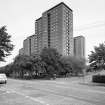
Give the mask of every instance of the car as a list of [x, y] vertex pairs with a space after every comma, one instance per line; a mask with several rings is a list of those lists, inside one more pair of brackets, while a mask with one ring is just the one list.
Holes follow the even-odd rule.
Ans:
[[6, 84], [7, 82], [7, 78], [6, 74], [2, 73], [1, 75], [0, 73], [0, 84]]

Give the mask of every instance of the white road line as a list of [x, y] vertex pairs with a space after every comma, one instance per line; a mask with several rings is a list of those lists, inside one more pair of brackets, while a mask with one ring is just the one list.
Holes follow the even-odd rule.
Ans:
[[[91, 104], [91, 101], [87, 101], [82, 98], [84, 97], [72, 96], [74, 95], [69, 95], [69, 97], [64, 97], [66, 96], [61, 95], [57, 92], [54, 92], [54, 90], [48, 89], [43, 89], [44, 92], [45, 91], [52, 93], [50, 94], [58, 95], [66, 99], [70, 99], [71, 96], [71, 99], [77, 100], [81, 102], [84, 102], [90, 105], [94, 105], [96, 104], [92, 104], [93, 102]], [[12, 92], [22, 96], [24, 96], [24, 97], [29, 99], [40, 103], [40, 104], [47, 105], [51, 105], [46, 103], [46, 102], [39, 99], [36, 99], [27, 95], [21, 93], [14, 90], [15, 89], [10, 89], [6, 90], [6, 88], [2, 89], [8, 91], [10, 91], [12, 94]], [[31, 87], [33, 86], [28, 86]], [[42, 89], [38, 89], [41, 90], [42, 90]]]
[[[88, 100], [82, 96], [82, 97], [74, 96], [74, 95], [69, 94], [66, 98], [68, 98], [68, 96], [74, 99], [73, 99], [85, 101], [83, 102], [94, 103], [94, 102], [97, 102], [98, 103], [98, 100], [92, 101], [90, 99]], [[44, 88], [44, 89], [38, 89], [38, 90], [43, 90], [43, 91], [51, 92], [52, 94], [59, 95], [60, 96], [59, 92], [55, 92], [53, 89], [52, 90], [47, 88], [47, 89]], [[96, 93], [96, 91], [91, 90], [89, 91], [89, 90], [85, 90], [85, 89], [83, 91], [84, 91], [88, 93], [88, 92], [95, 92]], [[69, 88], [74, 89], [74, 90], [79, 90], [79, 91], [82, 91], [82, 89], [75, 88], [75, 89], [70, 87]], [[105, 95], [105, 93], [99, 91], [97, 91], [98, 92]], [[65, 95], [61, 95], [62, 97], [65, 97]], [[64, 88], [68, 88], [68, 87], [65, 87], [63, 86]], [[29, 87], [33, 87], [33, 86], [29, 86]], [[94, 105], [94, 104], [91, 104]], [[61, 87], [61, 86], [60, 87]], [[36, 88], [37, 89], [37, 88]]]
[[40, 103], [40, 104], [47, 105], [51, 105], [49, 104], [48, 104], [45, 102], [39, 99], [36, 99], [29, 96], [16, 91], [11, 89], [5, 90], [7, 89], [4, 88], [0, 89], [1, 90], [5, 91], [3, 90], [7, 91], [6, 92], [2, 94], [11, 93], [15, 93], [19, 95], [24, 96], [24, 97], [29, 99]]
[[[43, 91], [50, 92], [50, 94], [52, 94], [60, 96], [64, 98], [65, 99], [71, 99], [69, 98], [80, 101], [81, 102], [88, 103], [86, 104], [92, 105], [96, 105], [94, 104], [93, 103], [94, 102], [90, 101], [89, 101], [85, 99], [82, 98], [84, 97], [80, 97], [72, 95], [64, 96], [66, 95], [60, 95], [59, 92], [55, 92], [55, 91], [47, 88], [46, 90], [44, 87]], [[42, 90], [43, 89], [39, 89], [35, 88], [38, 90]], [[31, 87], [33, 86], [28, 86]], [[68, 96], [69, 96], [69, 97], [68, 98]], [[91, 102], [92, 102], [92, 103], [91, 103]]]
[[[36, 99], [27, 95], [21, 93], [14, 90], [15, 89], [10, 89], [6, 90], [5, 88], [2, 90], [10, 91], [11, 93], [15, 93], [19, 95], [24, 96], [24, 97], [29, 99], [40, 103], [40, 104], [47, 105], [51, 105], [47, 103], [44, 103], [46, 102], [39, 99]], [[71, 99], [75, 100], [77, 100], [81, 102], [87, 103], [89, 105], [94, 105], [96, 104], [91, 104], [91, 103], [84, 100], [81, 100], [82, 96], [81, 98], [78, 98], [76, 95], [75, 97], [72, 95], [70, 95]], [[45, 91], [52, 93], [50, 94], [58, 95], [64, 98], [65, 99], [70, 99], [69, 97], [66, 97], [62, 95], [59, 95], [58, 92], [54, 92], [53, 90], [47, 89], [43, 89], [44, 92]], [[28, 86], [31, 87], [33, 86]], [[42, 90], [42, 89], [38, 89], [41, 90]], [[75, 98], [76, 98], [77, 99], [75, 99]]]

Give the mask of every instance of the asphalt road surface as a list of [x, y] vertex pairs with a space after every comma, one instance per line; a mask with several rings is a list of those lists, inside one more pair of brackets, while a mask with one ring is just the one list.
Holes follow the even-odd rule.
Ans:
[[8, 79], [8, 81], [6, 85], [1, 85], [0, 83], [0, 105], [105, 105], [105, 87], [103, 86], [97, 86], [84, 84], [81, 82], [85, 82], [86, 80], [86, 79], [84, 80], [80, 78], [76, 78], [70, 79], [72, 78], [66, 78], [66, 79], [48, 80], [24, 80]]

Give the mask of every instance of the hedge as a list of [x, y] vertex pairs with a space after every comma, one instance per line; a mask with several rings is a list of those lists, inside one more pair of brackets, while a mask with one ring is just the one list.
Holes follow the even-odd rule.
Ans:
[[101, 83], [105, 83], [105, 75], [101, 75], [97, 74], [99, 75], [93, 75], [92, 80], [92, 82]]

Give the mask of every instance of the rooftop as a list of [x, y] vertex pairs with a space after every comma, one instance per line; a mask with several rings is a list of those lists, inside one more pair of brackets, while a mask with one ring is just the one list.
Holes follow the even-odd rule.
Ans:
[[67, 7], [70, 11], [74, 11], [72, 9], [63, 2], [60, 3], [48, 10], [47, 11], [47, 12], [61, 5], [63, 5]]

